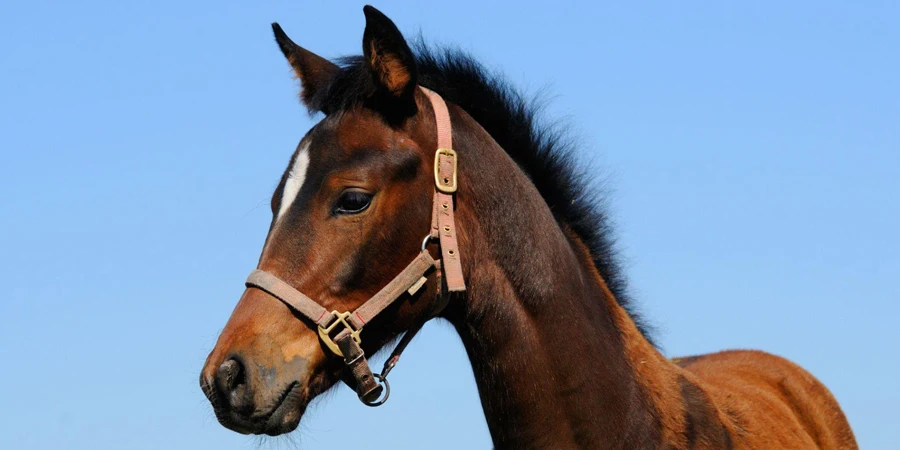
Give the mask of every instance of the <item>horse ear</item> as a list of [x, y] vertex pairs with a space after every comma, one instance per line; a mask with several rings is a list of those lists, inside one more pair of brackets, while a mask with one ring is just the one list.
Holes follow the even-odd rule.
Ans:
[[406, 41], [394, 23], [382, 13], [372, 6], [366, 5], [363, 10], [366, 17], [366, 26], [363, 38], [363, 51], [366, 64], [373, 75], [377, 85], [389, 96], [405, 105], [415, 108], [414, 91], [416, 84], [416, 69], [415, 58]]
[[314, 108], [313, 101], [317, 93], [321, 92], [328, 84], [335, 74], [339, 71], [339, 67], [333, 63], [297, 45], [287, 36], [278, 23], [273, 23], [272, 27], [276, 41], [284, 55], [288, 60], [301, 84], [300, 98], [307, 107]]

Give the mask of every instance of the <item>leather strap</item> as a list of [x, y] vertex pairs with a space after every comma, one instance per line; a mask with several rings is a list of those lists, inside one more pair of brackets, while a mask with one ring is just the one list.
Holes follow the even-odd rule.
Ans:
[[355, 327], [360, 328], [366, 323], [370, 321], [388, 306], [401, 297], [403, 293], [415, 288], [410, 294], [414, 294], [426, 281], [424, 276], [431, 268], [435, 266], [435, 262], [427, 251], [422, 251], [408, 266], [390, 282], [370, 299], [354, 311], [350, 317], [351, 322]]
[[[427, 251], [423, 251], [399, 274], [386, 286], [353, 312], [349, 318], [350, 323], [359, 329], [400, 297], [404, 291], [410, 291], [413, 287], [420, 288], [416, 284], [420, 283], [424, 284], [424, 276], [436, 263]], [[277, 277], [267, 272], [258, 269], [251, 272], [246, 282], [247, 287], [256, 287], [274, 296], [317, 324], [323, 326], [327, 326], [334, 320], [334, 316], [319, 304]]]
[[381, 395], [383, 388], [378, 382], [373, 374], [363, 351], [359, 344], [351, 337], [349, 333], [342, 333], [336, 340], [344, 356], [344, 362], [350, 370], [356, 385], [354, 388], [358, 396], [363, 402], [368, 404], [376, 402]]
[[287, 283], [275, 276], [262, 270], [256, 270], [252, 271], [245, 283], [248, 287], [256, 287], [266, 292], [287, 304], [292, 308], [315, 323], [320, 326], [326, 326], [334, 319], [332, 314], [323, 307]]
[[[453, 194], [457, 187], [457, 178], [458, 162], [452, 146], [452, 127], [448, 109], [446, 104], [440, 95], [424, 87], [419, 87], [430, 100], [435, 117], [438, 150], [435, 155], [435, 176], [436, 187], [433, 206], [432, 223], [432, 236], [439, 238], [443, 264], [448, 288], [451, 292], [466, 291], [461, 265], [454, 215], [455, 206]], [[452, 192], [446, 192], [449, 188], [452, 183]], [[442, 152], [445, 148], [451, 152]]]
[[[426, 280], [425, 275], [437, 264], [428, 251], [424, 250], [381, 290], [350, 314], [346, 319], [354, 330], [341, 330], [333, 342], [338, 343], [337, 339], [343, 331], [358, 331], [382, 311], [400, 298], [405, 291], [412, 295], [422, 287]], [[315, 323], [321, 328], [326, 328], [339, 318], [332, 312], [328, 312], [324, 307], [277, 277], [265, 271], [256, 269], [250, 273], [245, 286], [258, 288], [272, 295]]]
[[396, 365], [399, 361], [400, 357], [402, 353], [412, 340], [428, 321], [438, 316], [446, 307], [449, 302], [450, 296], [443, 283], [443, 279], [440, 260], [435, 262], [436, 272], [435, 270], [436, 283], [438, 287], [437, 299], [437, 303], [431, 314], [406, 332], [396, 346], [389, 357], [385, 362], [380, 375], [384, 379]]

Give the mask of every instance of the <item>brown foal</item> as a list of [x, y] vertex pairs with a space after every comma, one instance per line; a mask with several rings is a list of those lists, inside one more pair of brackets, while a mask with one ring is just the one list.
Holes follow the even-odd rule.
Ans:
[[[564, 149], [535, 125], [527, 103], [465, 55], [411, 49], [392, 21], [373, 8], [367, 7], [362, 57], [347, 59], [339, 66], [296, 45], [275, 25], [276, 40], [302, 84], [301, 101], [326, 115], [302, 140], [272, 199], [273, 218], [258, 266], [330, 311], [352, 312], [391, 282], [425, 247], [436, 261], [447, 254], [444, 241], [422, 239], [431, 232], [435, 183], [436, 120], [432, 102], [418, 86], [427, 87], [447, 100], [458, 169], [458, 189], [453, 194], [458, 257], [467, 290], [448, 293], [439, 268], [426, 272], [424, 285], [403, 292], [359, 333], [361, 349], [368, 355], [437, 314], [454, 325], [468, 352], [492, 438], [497, 448], [632, 448], [715, 449], [858, 448], [848, 423], [832, 394], [808, 372], [785, 359], [758, 351], [733, 351], [669, 360], [646, 338], [637, 316], [631, 313], [603, 214], [580, 183]], [[238, 432], [276, 435], [295, 430], [309, 401], [343, 379], [354, 386], [353, 377], [310, 318], [263, 289], [252, 286], [245, 291], [203, 369], [200, 382], [222, 424]]]

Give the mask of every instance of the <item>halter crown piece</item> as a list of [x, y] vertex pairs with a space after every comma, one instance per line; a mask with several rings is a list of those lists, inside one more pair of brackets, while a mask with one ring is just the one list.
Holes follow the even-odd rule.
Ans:
[[[462, 273], [454, 216], [454, 194], [457, 189], [457, 154], [452, 148], [452, 128], [446, 103], [436, 92], [418, 86], [430, 101], [435, 114], [438, 148], [435, 153], [434, 164], [435, 190], [433, 204], [431, 230], [422, 243], [421, 252], [402, 271], [377, 293], [352, 312], [328, 311], [318, 303], [274, 275], [262, 270], [254, 270], [247, 279], [246, 286], [262, 290], [277, 298], [317, 325], [319, 336], [323, 343], [334, 355], [342, 357], [354, 380], [353, 385], [345, 378], [349, 387], [354, 388], [361, 401], [368, 406], [379, 406], [389, 398], [390, 387], [386, 377], [398, 361], [401, 353], [424, 324], [443, 310], [447, 303], [450, 292], [462, 292], [466, 289]], [[413, 295], [426, 283], [426, 275], [434, 269], [438, 285], [437, 305], [432, 314], [406, 332], [386, 362], [380, 374], [373, 374], [361, 346], [361, 334], [363, 326], [406, 293]], [[426, 248], [428, 241], [439, 239], [441, 255], [439, 260], [433, 259]]]

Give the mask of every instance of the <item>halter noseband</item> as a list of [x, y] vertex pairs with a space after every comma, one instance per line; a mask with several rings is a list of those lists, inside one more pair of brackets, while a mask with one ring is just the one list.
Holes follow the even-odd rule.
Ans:
[[[247, 279], [246, 286], [260, 289], [277, 298], [317, 325], [320, 339], [331, 352], [343, 358], [355, 381], [355, 390], [361, 401], [368, 406], [379, 406], [387, 400], [391, 389], [386, 377], [398, 361], [401, 353], [424, 324], [443, 310], [448, 300], [448, 292], [460, 292], [466, 289], [462, 273], [454, 216], [453, 194], [457, 191], [457, 154], [452, 148], [452, 128], [446, 103], [437, 93], [419, 86], [430, 101], [435, 114], [438, 148], [435, 153], [434, 166], [435, 190], [433, 204], [431, 230], [422, 243], [422, 249], [415, 259], [382, 289], [353, 312], [327, 311], [324, 307], [274, 275], [262, 270], [254, 270]], [[363, 326], [406, 293], [414, 294], [427, 282], [426, 275], [434, 268], [438, 284], [437, 305], [432, 314], [406, 332], [386, 362], [381, 374], [373, 374], [361, 346], [361, 333]], [[441, 258], [436, 261], [425, 248], [431, 239], [439, 239]]]

